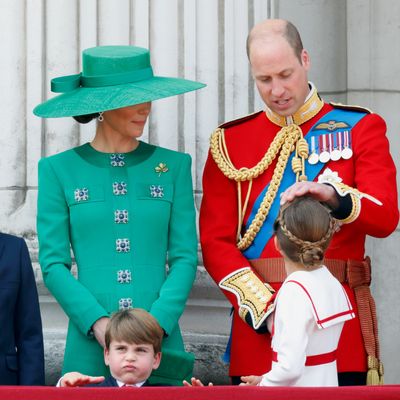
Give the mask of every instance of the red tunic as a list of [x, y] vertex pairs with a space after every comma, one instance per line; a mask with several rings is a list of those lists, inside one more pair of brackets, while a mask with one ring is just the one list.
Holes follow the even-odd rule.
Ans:
[[[326, 259], [363, 260], [364, 256], [366, 235], [377, 237], [386, 237], [395, 230], [399, 219], [396, 182], [396, 168], [389, 152], [389, 143], [386, 136], [386, 125], [382, 118], [376, 114], [366, 114], [351, 130], [353, 157], [347, 160], [331, 161], [324, 166], [338, 173], [344, 183], [376, 198], [383, 203], [381, 207], [365, 198], [361, 200], [361, 212], [357, 220], [342, 227], [334, 236], [326, 255]], [[238, 217], [237, 192], [237, 183], [225, 177], [209, 154], [205, 167], [203, 178], [203, 197], [200, 215], [200, 234], [205, 268], [217, 283], [229, 273], [249, 265], [248, 261], [236, 247], [236, 234]], [[276, 134], [282, 128], [272, 123], [262, 111], [247, 119], [239, 120], [225, 128], [225, 137], [230, 159], [236, 168], [255, 166], [263, 157]], [[223, 291], [235, 309], [233, 324], [230, 372], [230, 376], [251, 375], [261, 375], [270, 369], [271, 361], [270, 334], [258, 334], [239, 318], [237, 311], [237, 298], [231, 293]], [[358, 317], [345, 324], [338, 351], [338, 371], [342, 372], [367, 370], [366, 357]], [[253, 181], [253, 185], [244, 221], [247, 221], [254, 202], [259, 194], [271, 179], [276, 162], [276, 159], [265, 172]], [[334, 108], [326, 103], [317, 115], [300, 126], [305, 135], [322, 116]], [[261, 258], [280, 257], [271, 238], [261, 254]], [[355, 310], [357, 310], [354, 294], [346, 283], [344, 286]], [[248, 182], [243, 182], [242, 187], [242, 202], [247, 191]], [[281, 284], [271, 284], [276, 290]]]

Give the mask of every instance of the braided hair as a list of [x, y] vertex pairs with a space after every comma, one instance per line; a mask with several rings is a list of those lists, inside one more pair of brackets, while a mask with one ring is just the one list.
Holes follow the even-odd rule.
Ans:
[[279, 216], [275, 222], [274, 227], [279, 245], [281, 249], [289, 259], [295, 262], [300, 263], [309, 268], [317, 267], [322, 264], [325, 252], [336, 229], [336, 220], [332, 217], [328, 208], [323, 205], [318, 201], [310, 197], [305, 196], [297, 198], [291, 202], [286, 204], [281, 208]]

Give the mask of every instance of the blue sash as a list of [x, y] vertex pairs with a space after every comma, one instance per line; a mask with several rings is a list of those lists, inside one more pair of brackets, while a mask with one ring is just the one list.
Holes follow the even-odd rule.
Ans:
[[[289, 158], [281, 183], [275, 198], [272, 204], [268, 215], [259, 232], [256, 236], [252, 244], [247, 249], [242, 252], [247, 259], [255, 259], [259, 258], [263, 250], [270, 239], [273, 235], [273, 225], [278, 215], [280, 207], [280, 194], [283, 192], [296, 181], [296, 176], [291, 167], [291, 162], [294, 155], [294, 151]], [[367, 114], [362, 112], [357, 112], [335, 108], [331, 111], [323, 116], [310, 130], [304, 137], [308, 142], [310, 147], [310, 138], [315, 136], [317, 144], [320, 135], [334, 132], [326, 128], [321, 130], [320, 125], [325, 123], [328, 127], [330, 121], [337, 121], [344, 122], [350, 127], [345, 129], [350, 132], [351, 128], [363, 118]], [[269, 186], [269, 183], [263, 190], [257, 198], [253, 206], [246, 224], [246, 229], [248, 229], [256, 214]], [[326, 164], [319, 162], [313, 165], [306, 163], [306, 174], [309, 181], [313, 181]]]

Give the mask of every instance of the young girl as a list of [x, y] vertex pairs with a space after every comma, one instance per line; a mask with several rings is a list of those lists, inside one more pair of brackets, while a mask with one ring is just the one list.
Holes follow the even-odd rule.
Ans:
[[335, 231], [336, 224], [328, 209], [317, 201], [309, 197], [300, 197], [283, 206], [274, 227], [276, 232], [275, 243], [284, 258], [287, 277], [277, 295], [271, 329], [272, 337], [273, 360], [271, 370], [262, 376], [243, 376], [242, 381], [246, 384], [264, 386], [338, 386], [336, 358], [336, 351], [344, 322], [355, 317], [354, 311], [342, 286], [323, 264], [324, 254]]

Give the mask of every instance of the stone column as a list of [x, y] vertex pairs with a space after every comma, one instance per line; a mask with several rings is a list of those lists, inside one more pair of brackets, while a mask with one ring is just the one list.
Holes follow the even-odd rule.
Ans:
[[[399, 16], [400, 12], [400, 3], [395, 0], [372, 1], [352, 0], [347, 4], [348, 36], [348, 103], [353, 104], [361, 104], [380, 114], [385, 120], [387, 124], [387, 134], [390, 144], [391, 153], [398, 168], [400, 164], [400, 141], [399, 137], [400, 125], [399, 113], [400, 95], [400, 54], [398, 47], [400, 36]], [[400, 341], [392, 338], [397, 338], [400, 327], [400, 315], [398, 311], [398, 293], [400, 285], [400, 277], [398, 273], [398, 268], [400, 233], [398, 228], [389, 238], [381, 239], [369, 238], [367, 245], [367, 254], [371, 254], [372, 262], [372, 289], [377, 308], [381, 354], [385, 369], [385, 383], [399, 383], [399, 365]], [[400, 180], [397, 176], [399, 186]]]
[[[0, 88], [4, 100], [0, 112], [3, 127], [0, 139], [0, 229], [26, 237], [30, 249], [38, 284], [45, 332], [48, 383], [52, 384], [60, 373], [67, 319], [55, 300], [44, 287], [37, 261], [36, 217], [37, 163], [40, 158], [91, 140], [95, 130], [95, 122], [80, 126], [69, 118], [42, 121], [31, 113], [35, 105], [53, 95], [49, 90], [50, 79], [57, 76], [76, 73], [80, 71], [82, 49], [98, 45], [115, 44], [131, 44], [150, 48], [155, 74], [179, 76], [204, 82], [208, 85], [205, 89], [179, 97], [154, 102], [153, 113], [142, 140], [191, 154], [196, 205], [199, 209], [202, 193], [201, 176], [208, 149], [209, 137], [218, 124], [262, 109], [263, 105], [252, 80], [245, 49], [245, 42], [249, 29], [256, 23], [266, 18], [279, 17], [291, 20], [298, 26], [312, 61], [311, 77], [325, 99], [365, 105], [382, 114], [388, 123], [388, 135], [396, 164], [400, 165], [398, 130], [400, 125], [398, 117], [400, 56], [395, 46], [400, 36], [397, 18], [400, 13], [400, 6], [396, 0], [335, 0], [170, 0], [119, 0], [117, 8], [114, 0], [89, 0], [81, 1], [59, 0], [16, 0], [6, 2], [0, 14], [2, 57]], [[224, 348], [230, 329], [229, 304], [203, 268], [200, 251], [198, 276], [182, 320], [182, 325], [187, 346], [197, 354], [195, 374], [218, 383], [227, 383], [226, 368], [218, 359]], [[369, 241], [368, 250], [374, 261], [374, 292], [376, 297], [380, 319], [383, 358], [386, 364], [388, 384], [398, 382], [399, 368], [396, 356], [400, 349], [389, 343], [400, 327], [400, 321], [395, 305], [400, 282], [396, 273], [397, 246], [399, 235], [398, 230], [390, 239]]]

